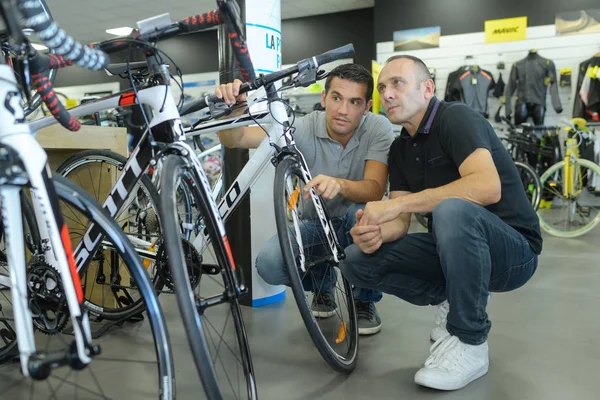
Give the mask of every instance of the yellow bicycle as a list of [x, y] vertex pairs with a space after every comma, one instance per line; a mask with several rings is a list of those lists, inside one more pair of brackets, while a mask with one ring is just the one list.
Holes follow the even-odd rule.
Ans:
[[540, 178], [543, 190], [542, 195], [547, 206], [538, 210], [538, 215], [542, 228], [552, 235], [560, 237], [571, 238], [580, 236], [592, 230], [600, 221], [600, 198], [595, 195], [600, 188], [600, 166], [591, 161], [580, 157], [580, 147], [584, 142], [592, 146], [596, 137], [592, 128], [583, 119], [575, 118], [567, 126], [568, 137], [565, 144], [565, 156], [563, 160], [550, 167]]

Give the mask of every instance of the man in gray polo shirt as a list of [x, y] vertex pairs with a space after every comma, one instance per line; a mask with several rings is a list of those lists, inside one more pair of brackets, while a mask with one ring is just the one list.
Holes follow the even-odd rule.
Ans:
[[[348, 233], [355, 223], [356, 213], [366, 202], [381, 200], [387, 183], [387, 156], [393, 137], [392, 125], [387, 119], [369, 112], [372, 102], [373, 80], [369, 71], [357, 64], [344, 64], [333, 69], [327, 78], [321, 102], [326, 111], [316, 111], [303, 117], [296, 118], [294, 137], [298, 149], [302, 152], [313, 177], [305, 188], [313, 187], [324, 198], [342, 246], [346, 247], [352, 244], [352, 236]], [[266, 242], [256, 260], [256, 266], [261, 277], [268, 283], [290, 285], [277, 234]], [[378, 291], [355, 288], [354, 293], [358, 318], [359, 334], [365, 335], [377, 333], [381, 328], [381, 322], [374, 305], [383, 295]], [[323, 318], [333, 316], [337, 307], [332, 295], [333, 277], [325, 277], [326, 267], [312, 268], [312, 275], [320, 275], [319, 281], [324, 283], [315, 289], [306, 277], [303, 282], [306, 290], [314, 293], [312, 307], [313, 315]], [[265, 137], [265, 132], [258, 126], [219, 131], [220, 142], [227, 147], [256, 148]], [[217, 87], [215, 94], [230, 104], [245, 101], [245, 95], [237, 95], [241, 82], [237, 81]], [[304, 246], [320, 247], [322, 243], [308, 243], [305, 239], [315, 237], [309, 233], [316, 222], [312, 222], [310, 209], [303, 213], [302, 237]]]

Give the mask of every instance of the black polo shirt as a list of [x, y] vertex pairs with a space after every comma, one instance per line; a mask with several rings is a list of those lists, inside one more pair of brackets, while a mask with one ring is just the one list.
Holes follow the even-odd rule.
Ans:
[[529, 242], [533, 251], [537, 254], [541, 254], [542, 242], [538, 218], [527, 197], [517, 170], [512, 159], [486, 119], [463, 103], [455, 102], [443, 102], [434, 97], [431, 101], [427, 111], [414, 137], [412, 137], [404, 130], [391, 146], [389, 156], [390, 191], [408, 191], [414, 193], [427, 189], [443, 186], [460, 178], [459, 167], [466, 158], [479, 148], [488, 149], [491, 153], [501, 181], [501, 201], [485, 207], [523, 235]]

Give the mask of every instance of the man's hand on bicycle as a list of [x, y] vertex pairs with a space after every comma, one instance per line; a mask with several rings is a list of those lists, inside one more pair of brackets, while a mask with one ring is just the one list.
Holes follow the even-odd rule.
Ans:
[[[235, 82], [220, 85], [215, 88], [215, 95], [219, 98], [224, 100], [226, 104], [230, 105], [234, 105], [236, 102], [241, 103], [246, 101], [246, 94], [239, 94], [239, 90], [243, 82], [238, 79], [233, 81]], [[239, 110], [235, 110], [229, 115], [232, 116], [241, 115], [245, 110], [241, 107]]]
[[304, 188], [304, 199], [308, 200], [310, 197], [309, 189], [314, 187], [317, 194], [328, 200], [335, 198], [339, 194], [342, 189], [341, 181], [337, 178], [332, 177], [320, 174], [318, 175], [308, 182], [306, 184]]

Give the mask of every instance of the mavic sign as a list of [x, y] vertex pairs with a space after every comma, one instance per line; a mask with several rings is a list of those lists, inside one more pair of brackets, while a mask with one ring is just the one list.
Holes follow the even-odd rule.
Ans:
[[515, 18], [511, 18], [485, 21], [485, 43], [494, 43], [524, 40], [526, 39], [527, 17], [519, 17]]

